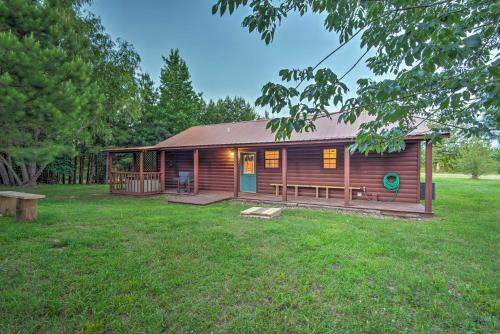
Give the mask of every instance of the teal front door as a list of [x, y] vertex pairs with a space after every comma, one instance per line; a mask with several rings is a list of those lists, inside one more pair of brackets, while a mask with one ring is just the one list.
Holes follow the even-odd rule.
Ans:
[[240, 156], [240, 192], [256, 192], [256, 153], [250, 152], [242, 152]]

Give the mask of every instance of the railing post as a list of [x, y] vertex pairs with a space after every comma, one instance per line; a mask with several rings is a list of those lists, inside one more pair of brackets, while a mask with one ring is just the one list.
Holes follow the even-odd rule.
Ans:
[[161, 150], [163, 151], [160, 151], [160, 191], [163, 192], [165, 191], [165, 151]]
[[140, 193], [143, 194], [144, 194], [144, 151], [141, 151], [139, 157], [140, 161], [139, 164], [140, 182]]
[[281, 151], [282, 151], [282, 192], [283, 202], [287, 202], [287, 148], [283, 147]]
[[432, 144], [430, 141], [426, 143], [425, 162], [425, 213], [432, 214]]
[[194, 193], [197, 194], [198, 194], [199, 190], [199, 151], [200, 150], [196, 149], [194, 151], [194, 158], [193, 156], [194, 162]]
[[349, 148], [348, 144], [345, 144], [344, 147], [344, 205], [349, 207], [350, 203], [350, 155]]
[[113, 184], [112, 165], [112, 154], [111, 152], [107, 152], [108, 171], [108, 177], [109, 191], [112, 192], [113, 192]]
[[239, 170], [238, 161], [239, 157], [238, 156], [239, 152], [238, 148], [234, 148], [233, 151], [233, 194], [234, 198], [237, 198], [239, 193]]

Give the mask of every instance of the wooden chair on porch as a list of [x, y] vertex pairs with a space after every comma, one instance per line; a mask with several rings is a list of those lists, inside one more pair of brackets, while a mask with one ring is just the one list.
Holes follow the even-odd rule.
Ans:
[[181, 171], [180, 170], [179, 175], [176, 179], [177, 179], [177, 193], [184, 192], [191, 193], [194, 187], [194, 180], [193, 173], [191, 172]]

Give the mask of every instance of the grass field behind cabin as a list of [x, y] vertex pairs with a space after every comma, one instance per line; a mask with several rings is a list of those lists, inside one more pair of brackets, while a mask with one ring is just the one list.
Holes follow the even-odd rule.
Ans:
[[84, 332], [185, 333], [319, 333], [332, 332], [369, 333], [410, 332], [459, 333], [500, 331], [500, 180], [472, 180], [463, 178], [437, 177], [436, 219], [423, 221], [375, 218], [302, 209], [287, 209], [281, 218], [270, 221], [242, 219], [238, 213], [251, 205], [229, 202], [203, 207], [167, 204], [164, 198], [133, 198], [108, 195], [107, 186], [43, 186], [22, 190], [48, 195], [39, 204], [39, 220], [29, 223], [17, 223], [13, 217], [0, 217], [0, 333]]

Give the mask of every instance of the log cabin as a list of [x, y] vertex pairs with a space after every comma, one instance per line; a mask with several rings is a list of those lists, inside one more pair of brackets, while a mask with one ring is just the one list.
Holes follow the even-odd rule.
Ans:
[[[420, 156], [422, 143], [429, 130], [425, 124], [421, 124], [405, 138], [405, 150], [397, 153], [371, 154], [350, 153], [348, 148], [354, 141], [360, 124], [368, 120], [370, 116], [362, 115], [354, 124], [339, 123], [336, 115], [331, 118], [317, 118], [316, 130], [312, 132], [294, 133], [290, 139], [276, 142], [273, 132], [266, 128], [267, 120], [261, 120], [209, 125], [194, 126], [153, 146], [106, 149], [109, 186], [111, 194], [148, 195], [176, 192], [179, 172], [189, 172], [193, 177], [192, 195], [202, 194], [225, 194], [227, 198], [268, 202], [284, 202], [288, 205], [297, 204], [322, 207], [347, 208], [370, 212], [391, 213], [402, 216], [409, 214], [423, 217], [432, 216], [432, 199], [434, 190], [432, 183], [432, 143], [425, 143], [425, 184], [421, 182]], [[399, 178], [399, 188], [390, 190], [383, 181], [387, 173], [396, 173]], [[118, 158], [129, 155], [130, 164], [117, 163]], [[420, 205], [423, 198], [425, 205]]]

